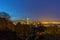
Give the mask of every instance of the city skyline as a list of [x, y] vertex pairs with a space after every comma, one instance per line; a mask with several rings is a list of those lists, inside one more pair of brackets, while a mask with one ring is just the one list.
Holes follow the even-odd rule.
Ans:
[[60, 21], [60, 1], [58, 0], [0, 0], [0, 12], [6, 12], [10, 15], [12, 20], [19, 20], [29, 18], [33, 20], [44, 21]]

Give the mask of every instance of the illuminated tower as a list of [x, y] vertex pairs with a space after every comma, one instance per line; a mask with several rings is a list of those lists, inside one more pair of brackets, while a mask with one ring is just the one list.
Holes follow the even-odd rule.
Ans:
[[27, 18], [27, 24], [31, 24], [29, 22], [29, 18]]
[[27, 24], [32, 24], [32, 19], [31, 21], [28, 17], [27, 19]]

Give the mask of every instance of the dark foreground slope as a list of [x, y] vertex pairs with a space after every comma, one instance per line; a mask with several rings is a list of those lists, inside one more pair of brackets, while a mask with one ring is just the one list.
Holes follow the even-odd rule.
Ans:
[[0, 30], [0, 40], [18, 40], [18, 38], [16, 34], [17, 33], [9, 30]]

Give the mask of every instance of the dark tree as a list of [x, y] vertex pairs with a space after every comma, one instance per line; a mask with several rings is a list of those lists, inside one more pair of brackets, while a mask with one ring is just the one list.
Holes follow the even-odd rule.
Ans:
[[47, 29], [46, 28], [43, 24], [40, 24], [37, 29], [39, 34], [38, 37], [38, 39], [36, 40], [44, 40], [44, 38], [45, 38], [43, 33], [41, 32], [43, 32]]
[[38, 31], [43, 32], [47, 29], [46, 28], [44, 25], [40, 24], [40, 26], [38, 26]]
[[2, 18], [6, 18], [4, 19], [10, 20], [10, 15], [8, 13], [4, 12], [0, 12], [0, 17]]

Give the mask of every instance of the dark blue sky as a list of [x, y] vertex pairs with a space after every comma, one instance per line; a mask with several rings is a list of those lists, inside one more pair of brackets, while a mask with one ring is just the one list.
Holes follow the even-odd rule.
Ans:
[[13, 20], [22, 19], [26, 19], [28, 17], [32, 19], [44, 21], [59, 21], [60, 19], [60, 1], [58, 0], [0, 0], [0, 12], [4, 11], [5, 12], [9, 13], [9, 14]]

